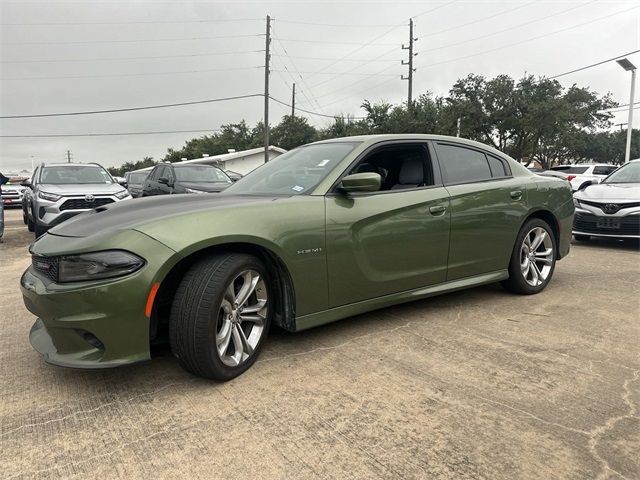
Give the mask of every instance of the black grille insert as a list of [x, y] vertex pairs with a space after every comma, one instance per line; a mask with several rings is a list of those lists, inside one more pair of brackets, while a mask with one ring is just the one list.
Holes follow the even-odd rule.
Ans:
[[[598, 222], [599, 217], [595, 215], [576, 213], [574, 220], [574, 230], [585, 233], [597, 233], [613, 235], [640, 235], [640, 215], [631, 215], [624, 217], [619, 217], [617, 224], [619, 228], [612, 228], [614, 223]], [[603, 217], [609, 219], [615, 217]]]
[[112, 198], [97, 197], [90, 201], [82, 198], [74, 199], [69, 199], [62, 203], [60, 207], [60, 211], [69, 210], [73, 210], [92, 209], [101, 206], [109, 204], [114, 202]]
[[53, 281], [57, 281], [58, 277], [59, 263], [58, 257], [43, 257], [34, 255], [32, 258], [32, 265], [35, 270], [48, 278]]

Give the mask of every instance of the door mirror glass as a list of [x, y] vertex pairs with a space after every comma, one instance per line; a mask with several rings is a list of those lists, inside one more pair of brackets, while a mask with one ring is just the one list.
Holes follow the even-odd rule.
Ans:
[[357, 173], [346, 176], [343, 178], [340, 184], [340, 189], [345, 192], [370, 192], [379, 191], [381, 187], [381, 178], [380, 174], [372, 172], [364, 172], [362, 173]]
[[31, 187], [33, 186], [30, 179], [24, 179], [20, 184], [21, 186], [29, 188], [33, 188]]

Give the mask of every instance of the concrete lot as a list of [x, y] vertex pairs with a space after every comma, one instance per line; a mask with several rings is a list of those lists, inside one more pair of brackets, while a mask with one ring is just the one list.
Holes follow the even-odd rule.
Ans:
[[259, 362], [242, 377], [223, 385], [191, 377], [165, 352], [146, 365], [116, 370], [91, 372], [62, 369], [46, 365], [28, 344], [27, 335], [34, 318], [24, 309], [17, 281], [30, 261], [26, 249], [32, 238], [22, 223], [19, 211], [9, 210], [4, 244], [0, 244], [0, 468], [2, 478], [190, 478], [444, 478], [530, 479], [640, 478], [640, 294], [640, 252], [614, 241], [574, 245], [570, 256], [558, 264], [551, 286], [539, 296], [525, 297], [508, 294], [498, 286], [483, 287], [375, 312], [299, 334], [274, 331]]

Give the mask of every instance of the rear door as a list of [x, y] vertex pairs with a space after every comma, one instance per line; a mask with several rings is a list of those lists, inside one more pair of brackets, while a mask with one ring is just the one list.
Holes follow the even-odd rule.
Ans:
[[151, 196], [159, 194], [159, 185], [158, 181], [164, 168], [164, 165], [157, 165], [152, 171], [144, 182], [143, 193], [144, 196]]
[[376, 172], [383, 178], [381, 191], [346, 195], [335, 191], [326, 196], [326, 242], [329, 279], [329, 305], [334, 307], [434, 284], [445, 281], [449, 240], [449, 195], [441, 183], [439, 171], [433, 166], [426, 143], [413, 142], [409, 143], [396, 142], [373, 148], [345, 173]]
[[451, 231], [447, 281], [497, 271], [507, 268], [517, 234], [523, 219], [527, 212], [526, 193], [526, 184], [524, 180], [512, 177], [508, 162], [488, 152], [465, 145], [452, 142], [441, 142], [435, 141], [434, 145], [440, 165], [445, 187], [451, 195]]

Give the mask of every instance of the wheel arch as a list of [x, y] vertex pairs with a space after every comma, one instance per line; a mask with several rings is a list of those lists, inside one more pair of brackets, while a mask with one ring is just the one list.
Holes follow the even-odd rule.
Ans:
[[200, 259], [208, 255], [223, 253], [243, 253], [252, 255], [262, 260], [269, 271], [274, 277], [273, 287], [275, 291], [275, 314], [272, 322], [286, 330], [291, 331], [296, 331], [295, 316], [295, 291], [293, 281], [288, 269], [282, 258], [271, 249], [253, 242], [243, 241], [235, 241], [205, 246], [188, 252], [172, 266], [162, 279], [157, 280], [160, 284], [151, 312], [149, 333], [151, 343], [168, 335], [168, 323], [170, 311], [178, 284], [190, 267]]
[[520, 229], [523, 227], [526, 222], [533, 218], [537, 218], [542, 220], [546, 222], [550, 227], [554, 236], [556, 253], [556, 258], [560, 259], [560, 252], [559, 248], [560, 240], [560, 227], [559, 222], [557, 218], [550, 210], [541, 208], [531, 211], [521, 224]]

